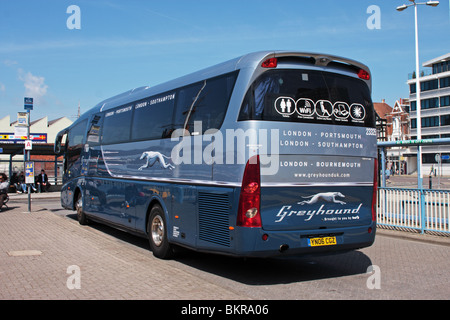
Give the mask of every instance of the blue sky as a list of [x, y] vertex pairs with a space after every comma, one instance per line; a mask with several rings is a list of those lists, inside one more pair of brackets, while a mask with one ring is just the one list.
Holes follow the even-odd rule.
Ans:
[[[79, 102], [83, 113], [102, 100], [130, 89], [146, 85], [152, 86], [247, 53], [262, 50], [293, 50], [330, 53], [358, 60], [368, 65], [373, 72], [373, 101], [384, 99], [392, 106], [398, 98], [408, 98], [407, 77], [415, 68], [414, 37], [414, 9], [410, 8], [398, 13], [395, 8], [409, 0], [277, 0], [166, 0], [162, 1], [146, 0], [0, 0], [0, 118], [9, 113], [13, 122], [17, 112], [23, 111], [23, 96], [32, 96], [35, 100], [32, 120], [48, 115], [50, 120], [63, 116], [72, 117], [76, 115]], [[450, 23], [449, 0], [443, 0], [437, 8], [419, 6], [420, 58], [421, 63], [450, 52]], [[70, 4], [80, 7], [80, 30], [69, 30], [66, 23], [71, 16], [66, 12]], [[373, 14], [366, 11], [370, 5], [379, 6], [381, 15], [380, 29], [369, 29], [366, 22]]]

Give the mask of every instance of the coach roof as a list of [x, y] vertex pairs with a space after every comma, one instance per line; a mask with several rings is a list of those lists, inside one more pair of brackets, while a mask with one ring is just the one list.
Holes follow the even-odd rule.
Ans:
[[213, 66], [152, 87], [144, 87], [136, 88], [102, 101], [93, 108], [88, 113], [103, 111], [123, 105], [132, 102], [173, 90], [190, 84], [221, 75], [226, 73], [245, 68], [255, 69], [259, 67], [261, 62], [269, 58], [274, 57], [280, 58], [287, 57], [296, 57], [310, 59], [314, 65], [321, 67], [325, 67], [332, 62], [336, 62], [356, 67], [369, 71], [368, 67], [363, 64], [356, 61], [336, 56], [316, 53], [307, 53], [288, 51], [263, 51], [246, 54], [242, 56]]

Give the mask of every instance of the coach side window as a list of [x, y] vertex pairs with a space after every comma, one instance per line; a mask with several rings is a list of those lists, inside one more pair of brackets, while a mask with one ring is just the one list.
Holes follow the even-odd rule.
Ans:
[[89, 129], [87, 136], [87, 143], [92, 146], [98, 145], [100, 142], [100, 138], [101, 128], [103, 121], [103, 115], [101, 114], [96, 114], [91, 121]]
[[205, 88], [207, 84], [206, 79], [203, 83], [199, 83], [179, 90], [178, 97], [177, 105], [174, 117], [174, 129], [182, 129], [186, 130], [186, 134], [192, 134], [193, 130], [193, 121], [192, 121], [200, 109], [204, 107], [204, 96], [202, 96], [202, 92]]
[[[236, 81], [237, 73], [232, 73], [223, 76], [202, 81], [193, 85], [179, 90], [174, 120], [174, 129], [184, 129], [191, 135], [205, 134], [203, 133], [210, 129], [220, 129], [224, 119], [233, 89]], [[201, 132], [196, 132], [199, 128], [194, 128], [194, 122], [198, 122], [202, 123]]]
[[125, 142], [129, 141], [130, 137], [130, 131], [132, 115], [133, 105], [126, 105], [115, 109], [106, 111], [104, 118], [103, 126], [101, 144], [112, 144]]
[[134, 112], [132, 129], [132, 140], [150, 140], [166, 138], [170, 138], [172, 126], [172, 118], [176, 93], [174, 92], [150, 98], [136, 102], [134, 106]]

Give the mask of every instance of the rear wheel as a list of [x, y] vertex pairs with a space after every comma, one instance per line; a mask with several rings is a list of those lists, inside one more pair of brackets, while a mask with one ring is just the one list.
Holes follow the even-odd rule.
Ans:
[[169, 243], [167, 237], [167, 228], [165, 220], [164, 213], [162, 209], [158, 204], [151, 209], [147, 227], [148, 235], [150, 246], [154, 256], [161, 259], [170, 259], [173, 255], [173, 248]]
[[83, 202], [81, 193], [79, 193], [75, 204], [75, 208], [77, 213], [77, 218], [80, 224], [82, 225], [86, 225], [88, 224], [88, 220], [83, 210]]

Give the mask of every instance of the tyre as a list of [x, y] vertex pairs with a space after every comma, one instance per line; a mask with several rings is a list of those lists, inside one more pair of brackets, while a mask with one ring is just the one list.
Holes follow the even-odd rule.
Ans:
[[167, 237], [167, 227], [163, 210], [158, 204], [151, 209], [148, 221], [147, 229], [150, 246], [154, 256], [161, 259], [170, 259], [173, 255], [173, 248], [169, 243]]
[[77, 218], [80, 225], [86, 225], [88, 224], [88, 220], [83, 210], [83, 202], [81, 193], [79, 193], [75, 204], [75, 208], [77, 213]]

